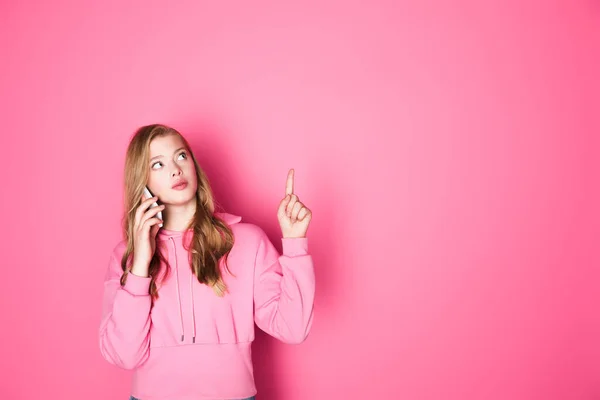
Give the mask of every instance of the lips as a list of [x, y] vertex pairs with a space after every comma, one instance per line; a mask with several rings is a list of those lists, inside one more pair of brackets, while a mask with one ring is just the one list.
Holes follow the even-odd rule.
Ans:
[[186, 188], [188, 184], [187, 181], [177, 181], [172, 187], [172, 189], [178, 190], [182, 190]]

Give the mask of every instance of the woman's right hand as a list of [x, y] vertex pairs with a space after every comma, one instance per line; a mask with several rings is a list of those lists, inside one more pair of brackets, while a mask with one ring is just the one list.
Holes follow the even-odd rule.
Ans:
[[160, 211], [164, 210], [165, 206], [161, 205], [152, 208], [148, 208], [157, 200], [156, 196], [148, 199], [144, 199], [138, 208], [135, 215], [134, 230], [134, 253], [133, 264], [131, 270], [133, 274], [144, 277], [148, 277], [148, 271], [150, 262], [154, 254], [156, 246], [156, 236], [162, 222], [164, 222], [155, 215]]

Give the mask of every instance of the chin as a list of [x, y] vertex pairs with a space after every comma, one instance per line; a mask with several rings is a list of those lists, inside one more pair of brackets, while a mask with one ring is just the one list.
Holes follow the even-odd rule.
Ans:
[[187, 190], [183, 193], [177, 193], [170, 196], [169, 203], [173, 205], [184, 205], [190, 202], [195, 200], [196, 192], [191, 190]]

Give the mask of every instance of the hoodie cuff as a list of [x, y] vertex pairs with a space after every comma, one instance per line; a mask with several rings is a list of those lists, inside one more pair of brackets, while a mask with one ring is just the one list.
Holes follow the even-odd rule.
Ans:
[[127, 277], [126, 283], [123, 288], [131, 294], [140, 296], [143, 295], [149, 295], [149, 289], [152, 278], [150, 277], [141, 277], [134, 274], [130, 272]]
[[283, 255], [291, 257], [304, 255], [308, 255], [308, 237], [302, 238], [282, 238], [282, 249]]

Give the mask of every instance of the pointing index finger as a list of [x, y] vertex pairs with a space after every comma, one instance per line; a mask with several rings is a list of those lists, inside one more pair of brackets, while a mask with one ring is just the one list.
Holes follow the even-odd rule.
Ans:
[[294, 178], [294, 169], [290, 169], [288, 173], [286, 187], [286, 196], [289, 195], [293, 194]]

